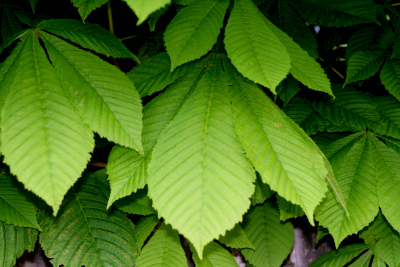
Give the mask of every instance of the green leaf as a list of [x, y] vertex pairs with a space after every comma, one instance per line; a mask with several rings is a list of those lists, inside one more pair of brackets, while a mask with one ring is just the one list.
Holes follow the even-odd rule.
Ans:
[[394, 41], [394, 42], [391, 59], [400, 59], [400, 36], [398, 36]]
[[376, 256], [374, 256], [373, 261], [371, 267], [384, 267], [388, 266], [384, 263], [385, 262]]
[[233, 229], [230, 230], [226, 232], [224, 236], [222, 236], [217, 240], [221, 243], [228, 247], [240, 249], [238, 248], [244, 248], [255, 249], [251, 242], [249, 240], [246, 234], [242, 228], [239, 224], [236, 224]]
[[136, 150], [143, 154], [141, 139], [142, 125], [142, 107], [140, 98], [134, 86], [126, 76], [126, 75], [111, 65], [103, 61], [93, 54], [83, 51], [54, 36], [41, 32], [43, 39], [51, 60], [58, 74], [67, 93], [74, 105], [76, 110], [80, 113], [84, 121], [92, 130], [97, 132], [99, 135], [119, 144]]
[[2, 16], [1, 37], [4, 43], [4, 40], [10, 39], [17, 34], [23, 31], [24, 29], [23, 25], [19, 20], [16, 15], [13, 9], [6, 4], [2, 6], [3, 11]]
[[107, 167], [107, 171], [111, 187], [111, 193], [108, 204], [108, 207], [116, 200], [122, 197], [127, 196], [141, 188], [147, 184], [148, 176], [147, 168], [152, 156], [152, 151], [161, 134], [167, 126], [180, 110], [183, 105], [202, 76], [206, 65], [209, 59], [205, 58], [197, 63], [193, 68], [193, 70], [188, 73], [173, 85], [165, 92], [159, 95], [144, 107], [143, 114], [143, 124], [144, 124], [142, 137], [145, 153], [144, 157], [138, 154], [137, 152], [127, 148], [115, 146], [110, 153]]
[[247, 249], [242, 249], [242, 253], [246, 260], [255, 266], [280, 266], [291, 250], [294, 242], [294, 230], [292, 224], [289, 222], [284, 223], [279, 220], [279, 211], [270, 202], [266, 202], [261, 206], [258, 205], [251, 208], [249, 212], [245, 215], [242, 227], [255, 248], [255, 250]]
[[315, 143], [288, 117], [253, 83], [243, 78], [234, 68], [224, 61], [224, 67], [229, 81], [234, 85], [230, 87], [230, 95], [235, 118], [236, 131], [248, 156], [255, 168], [260, 174], [264, 182], [269, 184], [272, 190], [293, 203], [301, 206], [305, 212], [311, 224], [313, 224], [313, 211], [325, 195], [327, 186], [324, 180], [327, 174], [327, 170], [324, 165], [323, 157]]
[[325, 228], [320, 225], [319, 224], [317, 230], [317, 234], [316, 243], [317, 243], [324, 237], [328, 235], [329, 235], [329, 233], [328, 229]]
[[0, 220], [15, 226], [35, 228], [41, 230], [37, 222], [36, 215], [36, 211], [35, 207], [29, 200], [26, 195], [27, 192], [25, 192], [21, 189], [18, 186], [5, 172], [0, 175], [0, 208], [1, 206]]
[[155, 56], [154, 56], [147, 60], [142, 64], [134, 68], [127, 74], [129, 78], [133, 81], [141, 97], [149, 96], [157, 92], [165, 89], [169, 85], [181, 77], [193, 68], [193, 64], [187, 64], [179, 67], [172, 73], [170, 72], [171, 66], [169, 56], [165, 53], [161, 53]]
[[257, 176], [255, 183], [255, 190], [253, 194], [250, 199], [251, 203], [251, 205], [261, 204], [262, 203], [267, 199], [271, 197], [274, 193], [270, 188], [268, 184], [263, 183], [262, 179], [258, 173]]
[[12, 43], [18, 39], [23, 39], [24, 35], [25, 35], [30, 31], [27, 29], [21, 30], [23, 31], [18, 32], [9, 38], [3, 41], [0, 45], [0, 53], [2, 53], [4, 49], [11, 45]]
[[21, 257], [26, 250], [33, 252], [36, 242], [38, 234], [38, 230], [30, 228], [14, 227], [16, 226], [6, 224], [5, 222], [0, 221], [0, 267], [11, 267], [16, 265], [16, 259]]
[[187, 267], [187, 261], [185, 253], [181, 245], [178, 232], [172, 229], [171, 225], [166, 225], [163, 223], [149, 241], [144, 247], [136, 261], [135, 266], [139, 267], [146, 266]]
[[203, 259], [200, 259], [196, 251], [190, 243], [194, 263], [196, 267], [237, 267], [238, 265], [232, 255], [225, 249], [216, 242], [213, 241], [204, 248]]
[[380, 119], [381, 123], [377, 125], [372, 129], [378, 133], [400, 139], [400, 104], [398, 100], [388, 94], [387, 96], [374, 96], [374, 100], [377, 105], [377, 110], [379, 113], [381, 118]]
[[281, 221], [284, 221], [291, 218], [296, 218], [304, 215], [304, 211], [302, 210], [300, 206], [296, 205], [293, 204], [283, 198], [279, 196], [277, 196], [277, 203], [279, 208], [280, 218]]
[[140, 251], [142, 247], [145, 242], [159, 221], [157, 215], [151, 215], [146, 217], [142, 217], [137, 223], [134, 229], [133, 234], [135, 237], [137, 241], [137, 246]]
[[358, 258], [351, 264], [350, 263], [349, 267], [368, 267], [370, 266], [370, 262], [373, 255], [371, 250], [369, 250], [366, 252]]
[[365, 229], [360, 233], [361, 238], [363, 238], [365, 242], [371, 249], [376, 257], [382, 259], [390, 266], [399, 266], [400, 262], [400, 237], [398, 232], [392, 228], [380, 212], [373, 222]]
[[251, 0], [234, 0], [234, 6], [225, 29], [225, 37], [224, 42], [227, 53], [233, 64], [242, 75], [268, 88], [275, 93], [275, 89], [278, 85], [287, 75], [291, 67], [289, 54], [282, 42], [273, 29], [275, 26], [267, 20], [254, 4]]
[[278, 27], [286, 33], [303, 49], [308, 52], [308, 53], [312, 58], [317, 59], [318, 57], [317, 47], [318, 45], [314, 36], [311, 31], [302, 20], [301, 20], [288, 2], [288, 0], [278, 0], [278, 19], [279, 23]]
[[291, 0], [291, 4], [293, 4], [301, 15], [308, 23], [330, 27], [345, 27], [365, 23], [375, 23], [379, 24], [375, 17], [376, 9], [374, 2], [371, 0], [355, 0], [351, 1], [341, 0], [332, 1], [328, 0]]
[[143, 215], [156, 214], [156, 212], [152, 207], [152, 203], [151, 199], [147, 196], [147, 190], [143, 189], [139, 189], [136, 193], [132, 193], [131, 195], [124, 197], [113, 203], [113, 206], [127, 213], [139, 215]]
[[310, 266], [311, 267], [329, 267], [344, 266], [354, 258], [363, 252], [364, 252], [369, 248], [364, 244], [352, 244], [354, 245], [349, 245], [341, 248], [337, 250], [334, 250], [323, 255], [313, 262]]
[[107, 2], [107, 0], [71, 0], [71, 3], [72, 1], [74, 7], [78, 8], [78, 11], [83, 21], [85, 21], [88, 15], [94, 10], [98, 8]]
[[211, 50], [217, 39], [223, 24], [224, 17], [229, 4], [229, 0], [201, 0], [181, 9], [171, 21], [167, 27], [164, 34], [164, 39], [167, 52], [171, 59], [171, 71], [173, 71], [176, 67], [188, 62], [199, 58]]
[[374, 137], [372, 142], [373, 146], [373, 150], [376, 167], [377, 177], [379, 177], [377, 185], [377, 189], [379, 197], [379, 203], [383, 214], [395, 230], [400, 231], [400, 223], [399, 219], [400, 209], [400, 196], [397, 191], [400, 190], [400, 155], [395, 152], [375, 137]]
[[330, 161], [340, 187], [350, 216], [346, 216], [346, 213], [330, 191], [327, 196], [316, 211], [316, 218], [322, 226], [328, 228], [335, 241], [337, 247], [344, 238], [349, 235], [357, 232], [369, 224], [375, 217], [379, 210], [378, 193], [376, 187], [377, 174], [375, 168], [373, 148], [371, 134], [364, 134], [358, 141], [360, 134], [354, 134], [334, 142], [329, 146], [324, 149], [326, 154]]
[[285, 33], [275, 26], [270, 22], [266, 19], [264, 19], [266, 23], [269, 27], [280, 40], [287, 49], [290, 58], [291, 64], [290, 74], [296, 79], [309, 88], [313, 90], [320, 91], [327, 93], [332, 96], [333, 96], [331, 89], [330, 81], [324, 71], [318, 63], [291, 38]]
[[31, 6], [33, 13], [35, 13], [36, 3], [37, 5], [38, 0], [28, 0]]
[[154, 12], [162, 8], [171, 3], [171, 0], [154, 0], [150, 1], [146, 0], [124, 0], [128, 5], [134, 12], [138, 19], [136, 26], [140, 25], [142, 23]]
[[201, 257], [204, 246], [240, 221], [243, 215], [250, 205], [249, 199], [254, 190], [255, 173], [250, 163], [244, 155], [244, 151], [235, 133], [233, 117], [229, 99], [226, 97], [228, 93], [228, 85], [217, 54], [204, 75], [196, 86], [193, 92], [183, 105], [179, 112], [166, 128], [155, 146], [149, 168], [149, 195], [153, 200], [153, 204], [159, 215], [191, 241]]
[[384, 61], [384, 51], [369, 50], [371, 51], [358, 51], [350, 58], [348, 62], [348, 66], [346, 72], [346, 80], [344, 86], [350, 83], [366, 79], [376, 74], [379, 70]]
[[173, 0], [173, 3], [180, 5], [186, 6], [194, 3], [198, 1], [199, 0]]
[[276, 91], [279, 97], [283, 102], [283, 103], [285, 107], [295, 95], [300, 91], [300, 87], [298, 85], [296, 81], [292, 76], [289, 76], [281, 82], [276, 89]]
[[54, 217], [49, 214], [45, 215], [40, 223], [43, 230], [40, 234], [40, 243], [48, 258], [52, 258], [51, 263], [55, 266], [63, 265], [66, 266], [116, 266], [133, 266], [136, 257], [137, 249], [135, 237], [133, 236], [134, 227], [133, 223], [127, 218], [123, 212], [112, 208], [108, 212], [106, 208], [107, 199], [99, 187], [95, 182], [95, 178], [89, 176], [79, 180], [68, 193], [62, 205], [58, 216]]
[[22, 182], [28, 190], [32, 191], [53, 207], [55, 214], [64, 196], [81, 174], [90, 158], [90, 153], [94, 146], [94, 140], [91, 132], [82, 122], [81, 118], [74, 111], [63, 91], [56, 73], [48, 61], [45, 53], [40, 45], [36, 34], [33, 30], [25, 40], [19, 56], [20, 66], [16, 70], [15, 79], [7, 95], [2, 112], [1, 150], [4, 155], [4, 161], [10, 166], [11, 172], [17, 175], [18, 180]]
[[169, 9], [170, 5], [166, 5], [161, 9], [158, 10], [151, 15], [149, 20], [148, 23], [151, 33], [155, 31], [156, 24], [157, 22], [168, 9]]
[[117, 37], [108, 31], [96, 24], [88, 23], [90, 22], [83, 23], [79, 21], [70, 19], [55, 19], [51, 20], [46, 20], [39, 23], [37, 27], [67, 39], [83, 47], [105, 55], [117, 58], [131, 58], [140, 63], [137, 57], [125, 47]]
[[398, 100], [400, 101], [400, 59], [395, 59], [391, 60], [386, 60], [386, 61], [382, 68], [380, 75], [381, 81], [382, 83], [389, 92], [391, 94]]

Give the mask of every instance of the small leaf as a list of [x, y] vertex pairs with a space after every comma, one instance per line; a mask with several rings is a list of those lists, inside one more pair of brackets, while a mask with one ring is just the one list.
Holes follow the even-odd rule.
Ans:
[[399, 101], [400, 101], [400, 59], [396, 59], [392, 60], [386, 60], [386, 61], [383, 66], [380, 74], [380, 78], [382, 83], [389, 92], [391, 94]]
[[302, 210], [300, 206], [296, 205], [293, 204], [283, 198], [279, 196], [277, 196], [277, 203], [279, 208], [280, 218], [281, 221], [284, 221], [291, 218], [296, 218], [304, 215], [304, 211]]
[[226, 246], [239, 249], [240, 248], [244, 248], [255, 249], [251, 242], [249, 240], [246, 234], [242, 228], [239, 224], [236, 224], [233, 229], [230, 230], [226, 232], [224, 236], [222, 236], [217, 240]]
[[275, 93], [275, 89], [278, 85], [287, 75], [291, 67], [289, 54], [285, 47], [272, 28], [275, 27], [272, 23], [266, 24], [267, 20], [254, 4], [251, 0], [234, 0], [234, 6], [225, 29], [225, 37], [224, 42], [227, 53], [233, 64], [242, 75], [268, 88]]
[[156, 214], [156, 212], [152, 207], [152, 203], [151, 199], [147, 196], [147, 190], [143, 189], [139, 189], [136, 193], [132, 193], [131, 195], [124, 197], [113, 203], [113, 206], [127, 213], [139, 215], [143, 215]]
[[163, 223], [157, 230], [146, 245], [145, 245], [136, 261], [135, 265], [136, 267], [149, 266], [155, 266], [178, 267], [187, 267], [187, 261], [185, 253], [181, 245], [179, 237], [179, 233], [170, 226]]
[[261, 206], [258, 205], [251, 208], [249, 212], [245, 215], [242, 227], [255, 248], [255, 250], [247, 249], [241, 249], [242, 253], [246, 260], [255, 266], [280, 266], [291, 250], [294, 242], [294, 230], [292, 224], [289, 222], [284, 223], [279, 220], [279, 211], [270, 202], [266, 202]]
[[151, 216], [142, 217], [137, 223], [134, 229], [133, 234], [135, 237], [137, 241], [137, 246], [140, 251], [142, 247], [145, 242], [152, 232], [155, 227], [159, 221], [157, 215], [149, 215]]
[[197, 267], [237, 267], [238, 265], [232, 255], [225, 249], [216, 242], [213, 241], [204, 248], [203, 259], [200, 259], [196, 251], [190, 243], [190, 247], [192, 252], [193, 260], [196, 266]]
[[275, 192], [273, 192], [270, 188], [268, 184], [263, 183], [262, 179], [258, 173], [257, 176], [255, 183], [255, 190], [250, 200], [251, 200], [251, 205], [261, 204], [262, 203], [267, 199], [271, 197]]
[[201, 57], [211, 50], [217, 39], [223, 24], [224, 17], [229, 4], [229, 0], [201, 0], [181, 9], [171, 21], [165, 30], [164, 37], [166, 49], [171, 59], [171, 71], [173, 71], [176, 67], [193, 60]]
[[341, 248], [337, 250], [334, 250], [323, 255], [313, 262], [310, 266], [311, 267], [327, 267], [340, 266], [344, 266], [354, 258], [363, 252], [364, 252], [369, 248], [364, 244], [354, 244], [352, 245], [346, 246]]
[[107, 0], [71, 0], [71, 3], [72, 1], [74, 7], [78, 8], [78, 11], [83, 21], [85, 21], [88, 15], [94, 10], [98, 8], [107, 2]]
[[11, 267], [16, 265], [16, 259], [20, 258], [26, 250], [33, 253], [38, 235], [38, 230], [31, 228], [24, 228], [6, 224], [5, 222], [0, 221], [0, 267]]
[[154, 0], [150, 1], [146, 0], [124, 0], [128, 5], [134, 12], [138, 19], [136, 26], [137, 24], [137, 26], [144, 22], [152, 13], [162, 8], [171, 3], [171, 0]]
[[283, 105], [286, 106], [295, 95], [301, 90], [296, 81], [292, 76], [289, 76], [281, 82], [276, 89], [277, 93], [279, 97], [283, 102]]

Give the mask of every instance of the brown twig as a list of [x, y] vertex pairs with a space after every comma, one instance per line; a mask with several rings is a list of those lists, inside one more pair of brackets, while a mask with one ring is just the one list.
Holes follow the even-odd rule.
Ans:
[[88, 164], [93, 166], [105, 168], [107, 165], [107, 163], [101, 162], [89, 162]]

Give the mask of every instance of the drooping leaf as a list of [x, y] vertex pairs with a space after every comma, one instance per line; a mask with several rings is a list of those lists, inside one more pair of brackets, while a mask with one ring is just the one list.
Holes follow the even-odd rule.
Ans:
[[147, 168], [152, 156], [152, 151], [160, 136], [160, 135], [182, 107], [202, 76], [206, 65], [209, 59], [205, 58], [197, 63], [189, 73], [188, 73], [166, 91], [158, 96], [145, 106], [143, 112], [143, 123], [144, 125], [142, 137], [145, 153], [144, 157], [140, 155], [135, 151], [124, 147], [115, 146], [110, 153], [107, 167], [107, 171], [111, 187], [111, 193], [108, 204], [108, 207], [116, 200], [122, 197], [127, 196], [141, 188], [147, 184], [148, 176]]
[[281, 82], [277, 87], [276, 90], [277, 94], [279, 97], [283, 102], [283, 103], [285, 107], [294, 96], [300, 91], [300, 87], [298, 85], [296, 81], [292, 76], [289, 76]]
[[56, 70], [69, 97], [87, 125], [101, 136], [119, 144], [136, 150], [143, 154], [141, 139], [142, 125], [142, 107], [140, 98], [134, 86], [124, 73], [90, 53], [81, 50], [56, 37], [40, 31], [51, 60]]
[[169, 85], [192, 69], [193, 64], [189, 64], [179, 67], [172, 73], [170, 72], [171, 66], [170, 59], [166, 53], [161, 53], [155, 56], [154, 56], [147, 60], [142, 64], [134, 68], [127, 74], [129, 78], [133, 81], [141, 97], [149, 96], [155, 93], [164, 89]]
[[230, 93], [235, 119], [236, 131], [249, 158], [265, 183], [269, 184], [271, 188], [284, 198], [302, 207], [313, 225], [313, 211], [325, 195], [327, 186], [324, 180], [327, 174], [327, 170], [324, 165], [323, 158], [318, 148], [308, 136], [290, 119], [253, 83], [243, 78], [234, 68], [224, 61], [224, 68], [231, 84]]
[[137, 24], [137, 26], [144, 22], [151, 14], [157, 10], [162, 8], [167, 5], [171, 3], [171, 0], [154, 0], [150, 1], [146, 0], [124, 0], [128, 5], [134, 12], [138, 19], [136, 26]]
[[83, 23], [79, 21], [70, 19], [54, 19], [52, 20], [46, 20], [39, 23], [37, 27], [67, 39], [83, 47], [105, 55], [117, 58], [131, 58], [138, 62], [139, 62], [138, 58], [124, 46], [118, 38], [105, 29], [96, 24], [90, 23], [89, 22]]
[[276, 27], [272, 23], [266, 24], [267, 20], [254, 4], [251, 0], [235, 0], [233, 9], [230, 15], [225, 31], [225, 37], [224, 42], [227, 53], [233, 64], [242, 75], [268, 88], [275, 93], [275, 89], [278, 85], [286, 76], [291, 68], [289, 55], [287, 50], [272, 28]]
[[359, 234], [364, 240], [366, 244], [370, 247], [374, 254], [376, 256], [383, 260], [390, 266], [399, 266], [400, 262], [400, 237], [398, 232], [392, 228], [380, 212], [373, 222], [365, 229]]
[[187, 267], [187, 261], [185, 253], [181, 245], [178, 232], [172, 229], [171, 225], [167, 225], [166, 226], [164, 222], [157, 230], [155, 234], [151, 238], [147, 244], [145, 245], [136, 261], [135, 266], [139, 267], [146, 266]]
[[83, 265], [88, 266], [133, 266], [136, 258], [137, 248], [135, 238], [133, 234], [134, 230], [134, 224], [127, 218], [123, 212], [113, 208], [109, 210], [106, 209], [107, 199], [100, 188], [96, 183], [95, 178], [88, 176], [80, 179], [77, 184], [73, 186], [67, 195], [62, 205], [58, 216], [54, 217], [47, 213], [42, 218], [40, 225], [43, 229], [39, 237], [40, 243], [47, 257], [52, 259], [51, 261], [53, 265], [58, 266], [62, 264], [65, 266], [74, 266], [79, 267]]
[[40, 229], [36, 217], [36, 211], [35, 207], [29, 200], [21, 188], [18, 188], [16, 183], [5, 172], [0, 175], [0, 210], [2, 211], [0, 214], [0, 220], [12, 225], [22, 227], [29, 227], [33, 228]]
[[333, 237], [337, 247], [344, 238], [349, 235], [357, 232], [366, 226], [374, 219], [377, 214], [379, 209], [378, 194], [376, 187], [377, 174], [375, 168], [374, 157], [371, 134], [363, 134], [361, 139], [359, 139], [360, 134], [354, 134], [334, 142], [329, 146], [324, 149], [327, 156], [331, 163], [339, 184], [342, 190], [349, 216], [346, 216], [346, 213], [334, 197], [331, 191], [328, 192], [327, 196], [316, 211], [316, 218], [322, 226], [328, 228], [330, 233]]
[[72, 1], [74, 7], [78, 8], [78, 11], [83, 21], [85, 21], [88, 15], [94, 10], [98, 8], [107, 2], [107, 0], [71, 0], [71, 3]]
[[283, 198], [279, 196], [277, 196], [277, 203], [279, 208], [280, 218], [281, 221], [284, 221], [288, 219], [293, 218], [299, 217], [304, 215], [304, 212], [299, 205], [295, 205], [291, 203]]
[[170, 224], [192, 242], [201, 259], [204, 246], [240, 221], [243, 213], [247, 210], [250, 205], [249, 199], [254, 190], [255, 174], [251, 165], [244, 155], [244, 151], [235, 133], [233, 116], [228, 96], [228, 85], [218, 55], [215, 55], [206, 72], [194, 89], [193, 92], [182, 106], [179, 112], [166, 128], [155, 146], [149, 168], [149, 195], [153, 200], [153, 204], [159, 215], [165, 218], [166, 223]]
[[391, 60], [386, 60], [386, 61], [383, 66], [380, 75], [381, 81], [382, 83], [389, 92], [391, 94], [398, 100], [400, 101], [400, 59], [395, 59]]
[[48, 61], [45, 53], [39, 43], [36, 33], [32, 30], [24, 42], [19, 59], [20, 65], [16, 72], [15, 79], [6, 97], [2, 112], [1, 150], [4, 155], [4, 161], [10, 165], [11, 172], [17, 175], [18, 180], [24, 184], [27, 189], [32, 191], [53, 207], [55, 214], [65, 194], [78, 178], [85, 167], [90, 157], [89, 152], [93, 149], [94, 141], [91, 131], [82, 122], [81, 118], [74, 111], [63, 91], [56, 73]]
[[166, 49], [171, 59], [171, 71], [173, 71], [176, 67], [193, 60], [201, 57], [211, 50], [213, 46], [216, 42], [221, 29], [227, 8], [229, 4], [229, 0], [201, 0], [181, 9], [168, 25], [164, 34], [164, 37]]
[[15, 227], [17, 226], [10, 225], [4, 222], [0, 221], [0, 267], [11, 267], [15, 266], [17, 258], [21, 257], [23, 253], [27, 250], [31, 252], [34, 250], [38, 234], [38, 230], [31, 228]]
[[261, 206], [258, 205], [251, 208], [249, 212], [245, 215], [242, 227], [255, 248], [255, 250], [249, 249], [241, 249], [242, 253], [246, 260], [255, 266], [280, 266], [291, 250], [294, 242], [294, 230], [292, 225], [289, 221], [284, 223], [279, 220], [279, 211], [270, 202], [266, 202]]
[[308, 23], [330, 27], [345, 27], [365, 23], [378, 23], [376, 19], [376, 8], [374, 2], [371, 0], [355, 0], [351, 1], [341, 0], [332, 1], [328, 0], [291, 0], [291, 2], [297, 9], [300, 14]]
[[250, 199], [251, 203], [251, 205], [261, 204], [262, 203], [267, 199], [271, 197], [274, 193], [271, 189], [268, 184], [263, 183], [262, 178], [257, 173], [257, 177], [255, 183], [255, 189], [253, 194]]
[[135, 226], [133, 233], [137, 241], [137, 246], [140, 251], [142, 247], [146, 240], [150, 235], [155, 227], [159, 221], [157, 215], [148, 215], [150, 216], [143, 217], [139, 220]]
[[337, 250], [334, 250], [323, 255], [313, 262], [310, 266], [311, 267], [328, 267], [343, 266], [347, 263], [351, 261], [352, 259], [368, 249], [367, 245], [363, 244], [352, 244], [354, 245], [349, 245], [341, 248]]
[[196, 266], [197, 267], [237, 267], [238, 265], [234, 258], [230, 253], [216, 242], [213, 241], [207, 245], [204, 249], [203, 257], [201, 260], [197, 254], [197, 250], [193, 248], [191, 243], [190, 246], [192, 253], [193, 260]]
[[244, 248], [255, 249], [251, 242], [249, 240], [246, 234], [242, 228], [239, 224], [236, 224], [233, 229], [230, 230], [226, 232], [224, 236], [221, 236], [218, 240], [218, 241], [226, 246], [239, 249], [240, 248]]

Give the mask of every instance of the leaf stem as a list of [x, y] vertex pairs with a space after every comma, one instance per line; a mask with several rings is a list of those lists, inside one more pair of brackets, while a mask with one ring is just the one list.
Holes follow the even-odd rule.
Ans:
[[93, 166], [105, 168], [107, 165], [107, 163], [101, 162], [89, 162], [88, 164]]
[[400, 3], [396, 3], [392, 4], [392, 6], [399, 6], [400, 4]]
[[136, 35], [133, 35], [129, 36], [119, 39], [121, 42], [126, 40], [134, 38], [140, 36], [140, 34]]
[[[107, 8], [108, 16], [109, 26], [109, 30], [113, 35], [114, 33], [113, 20], [112, 16], [111, 1], [112, 0], [108, 0], [110, 1], [107, 1]], [[113, 63], [119, 70], [120, 68], [118, 64], [117, 59], [113, 57]]]
[[[339, 71], [332, 67], [331, 69], [337, 74], [340, 78], [345, 79], [345, 78]], [[320, 60], [323, 62], [325, 61], [321, 58], [317, 58]]]

